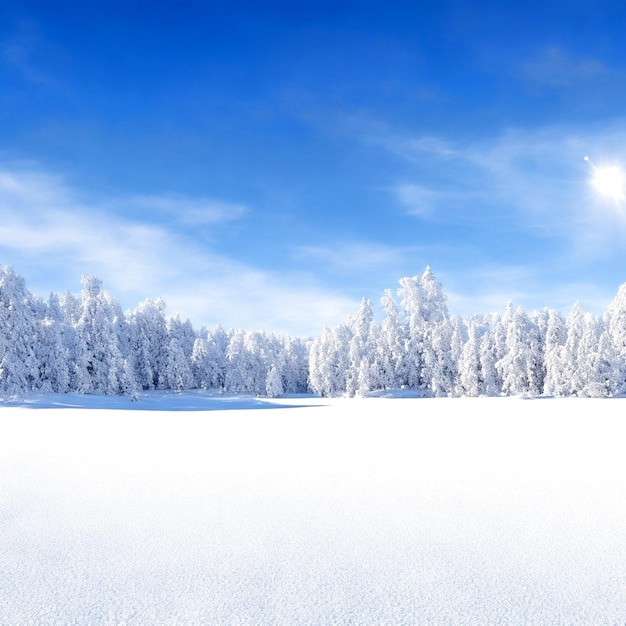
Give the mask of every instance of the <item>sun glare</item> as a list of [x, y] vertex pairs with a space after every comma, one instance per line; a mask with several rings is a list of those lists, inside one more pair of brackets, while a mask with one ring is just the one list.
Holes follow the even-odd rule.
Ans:
[[[593, 166], [593, 174], [591, 179], [591, 183], [598, 193], [617, 202], [626, 199], [626, 175], [619, 165], [601, 166]], [[585, 160], [589, 160], [587, 156]]]

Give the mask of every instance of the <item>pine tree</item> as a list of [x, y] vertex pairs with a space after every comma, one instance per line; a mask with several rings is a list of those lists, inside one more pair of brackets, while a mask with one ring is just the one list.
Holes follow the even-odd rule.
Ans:
[[271, 367], [266, 380], [266, 386], [265, 395], [272, 398], [277, 397], [283, 395], [284, 391], [282, 380], [282, 376], [276, 367]]
[[481, 338], [485, 328], [482, 323], [482, 319], [478, 316], [474, 316], [468, 320], [468, 337], [462, 348], [458, 363], [459, 378], [458, 389], [458, 395], [463, 396], [480, 396], [485, 392], [484, 377], [481, 360]]
[[170, 338], [167, 350], [166, 364], [164, 374], [164, 388], [170, 390], [181, 391], [194, 388], [194, 379], [191, 370], [189, 361], [186, 356], [179, 338], [175, 335]]
[[363, 394], [370, 391], [371, 379], [368, 368], [374, 363], [374, 346], [371, 340], [373, 334], [374, 316], [371, 302], [363, 298], [358, 313], [349, 321], [351, 328], [351, 337], [348, 347], [348, 367], [346, 373], [346, 394], [352, 396], [358, 393]]
[[607, 327], [607, 331], [612, 343], [612, 357], [613, 361], [611, 366], [614, 370], [616, 378], [615, 384], [615, 393], [621, 395], [626, 393], [626, 282], [620, 286], [614, 299], [609, 306], [607, 314], [608, 320]]
[[406, 382], [404, 346], [405, 340], [404, 334], [397, 305], [390, 291], [386, 290], [381, 300], [386, 316], [381, 325], [377, 346], [378, 380], [379, 388], [386, 389], [401, 388]]
[[34, 389], [39, 378], [38, 365], [36, 357], [36, 347], [41, 338], [36, 317], [34, 297], [27, 291], [23, 278], [17, 275], [10, 266], [0, 269], [0, 397], [22, 396]]
[[75, 365], [78, 370], [79, 391], [85, 393], [118, 394], [122, 390], [135, 382], [126, 380], [129, 375], [128, 368], [124, 363], [125, 358], [122, 352], [123, 340], [120, 332], [125, 323], [125, 318], [118, 303], [106, 292], [102, 290], [102, 281], [96, 277], [83, 277], [83, 289], [81, 295], [81, 314], [76, 324], [76, 354]]
[[166, 376], [165, 372], [167, 364], [169, 340], [167, 329], [167, 322], [164, 314], [165, 304], [161, 298], [154, 300], [145, 300], [129, 315], [129, 323], [131, 330], [132, 354], [133, 354], [135, 377], [140, 388], [147, 390], [154, 389], [164, 389]]
[[564, 348], [567, 338], [567, 321], [560, 312], [549, 310], [545, 340], [544, 363], [545, 365], [544, 394], [560, 396], [565, 393], [566, 383], [563, 370], [563, 354]]

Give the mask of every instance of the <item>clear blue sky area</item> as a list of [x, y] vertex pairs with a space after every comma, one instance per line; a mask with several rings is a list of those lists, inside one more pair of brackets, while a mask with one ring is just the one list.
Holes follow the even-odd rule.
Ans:
[[398, 278], [420, 274], [428, 264], [447, 290], [451, 313], [503, 311], [508, 299], [530, 310], [547, 306], [567, 312], [576, 299], [591, 311], [602, 312], [626, 276], [626, 204], [619, 193], [607, 197], [590, 183], [595, 170], [626, 163], [626, 5], [620, 2], [533, 1], [519, 2], [352, 2], [50, 1], [4, 0], [0, 7], [0, 264], [12, 265], [34, 292], [79, 291], [81, 274], [96, 274], [126, 309], [147, 298], [164, 297], [170, 314], [178, 312], [195, 323], [313, 335], [355, 311], [362, 296], [377, 301], [385, 288], [396, 289]]

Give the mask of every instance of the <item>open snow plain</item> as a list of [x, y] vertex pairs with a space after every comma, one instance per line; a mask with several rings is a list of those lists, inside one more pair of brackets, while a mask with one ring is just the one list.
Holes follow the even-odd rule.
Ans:
[[0, 409], [0, 624], [624, 624], [626, 616], [626, 400], [485, 398], [481, 399], [340, 399], [288, 398], [277, 400], [153, 395], [132, 404], [127, 400], [73, 396], [41, 397]]

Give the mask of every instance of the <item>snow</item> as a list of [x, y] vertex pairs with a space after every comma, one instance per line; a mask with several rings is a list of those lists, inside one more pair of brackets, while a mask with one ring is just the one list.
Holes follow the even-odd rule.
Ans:
[[626, 615], [626, 481], [624, 399], [392, 398], [323, 399], [305, 396], [262, 400], [249, 396], [153, 393], [132, 404], [127, 398], [88, 396], [33, 396], [0, 409], [0, 615], [6, 624], [560, 624], [623, 623]]

